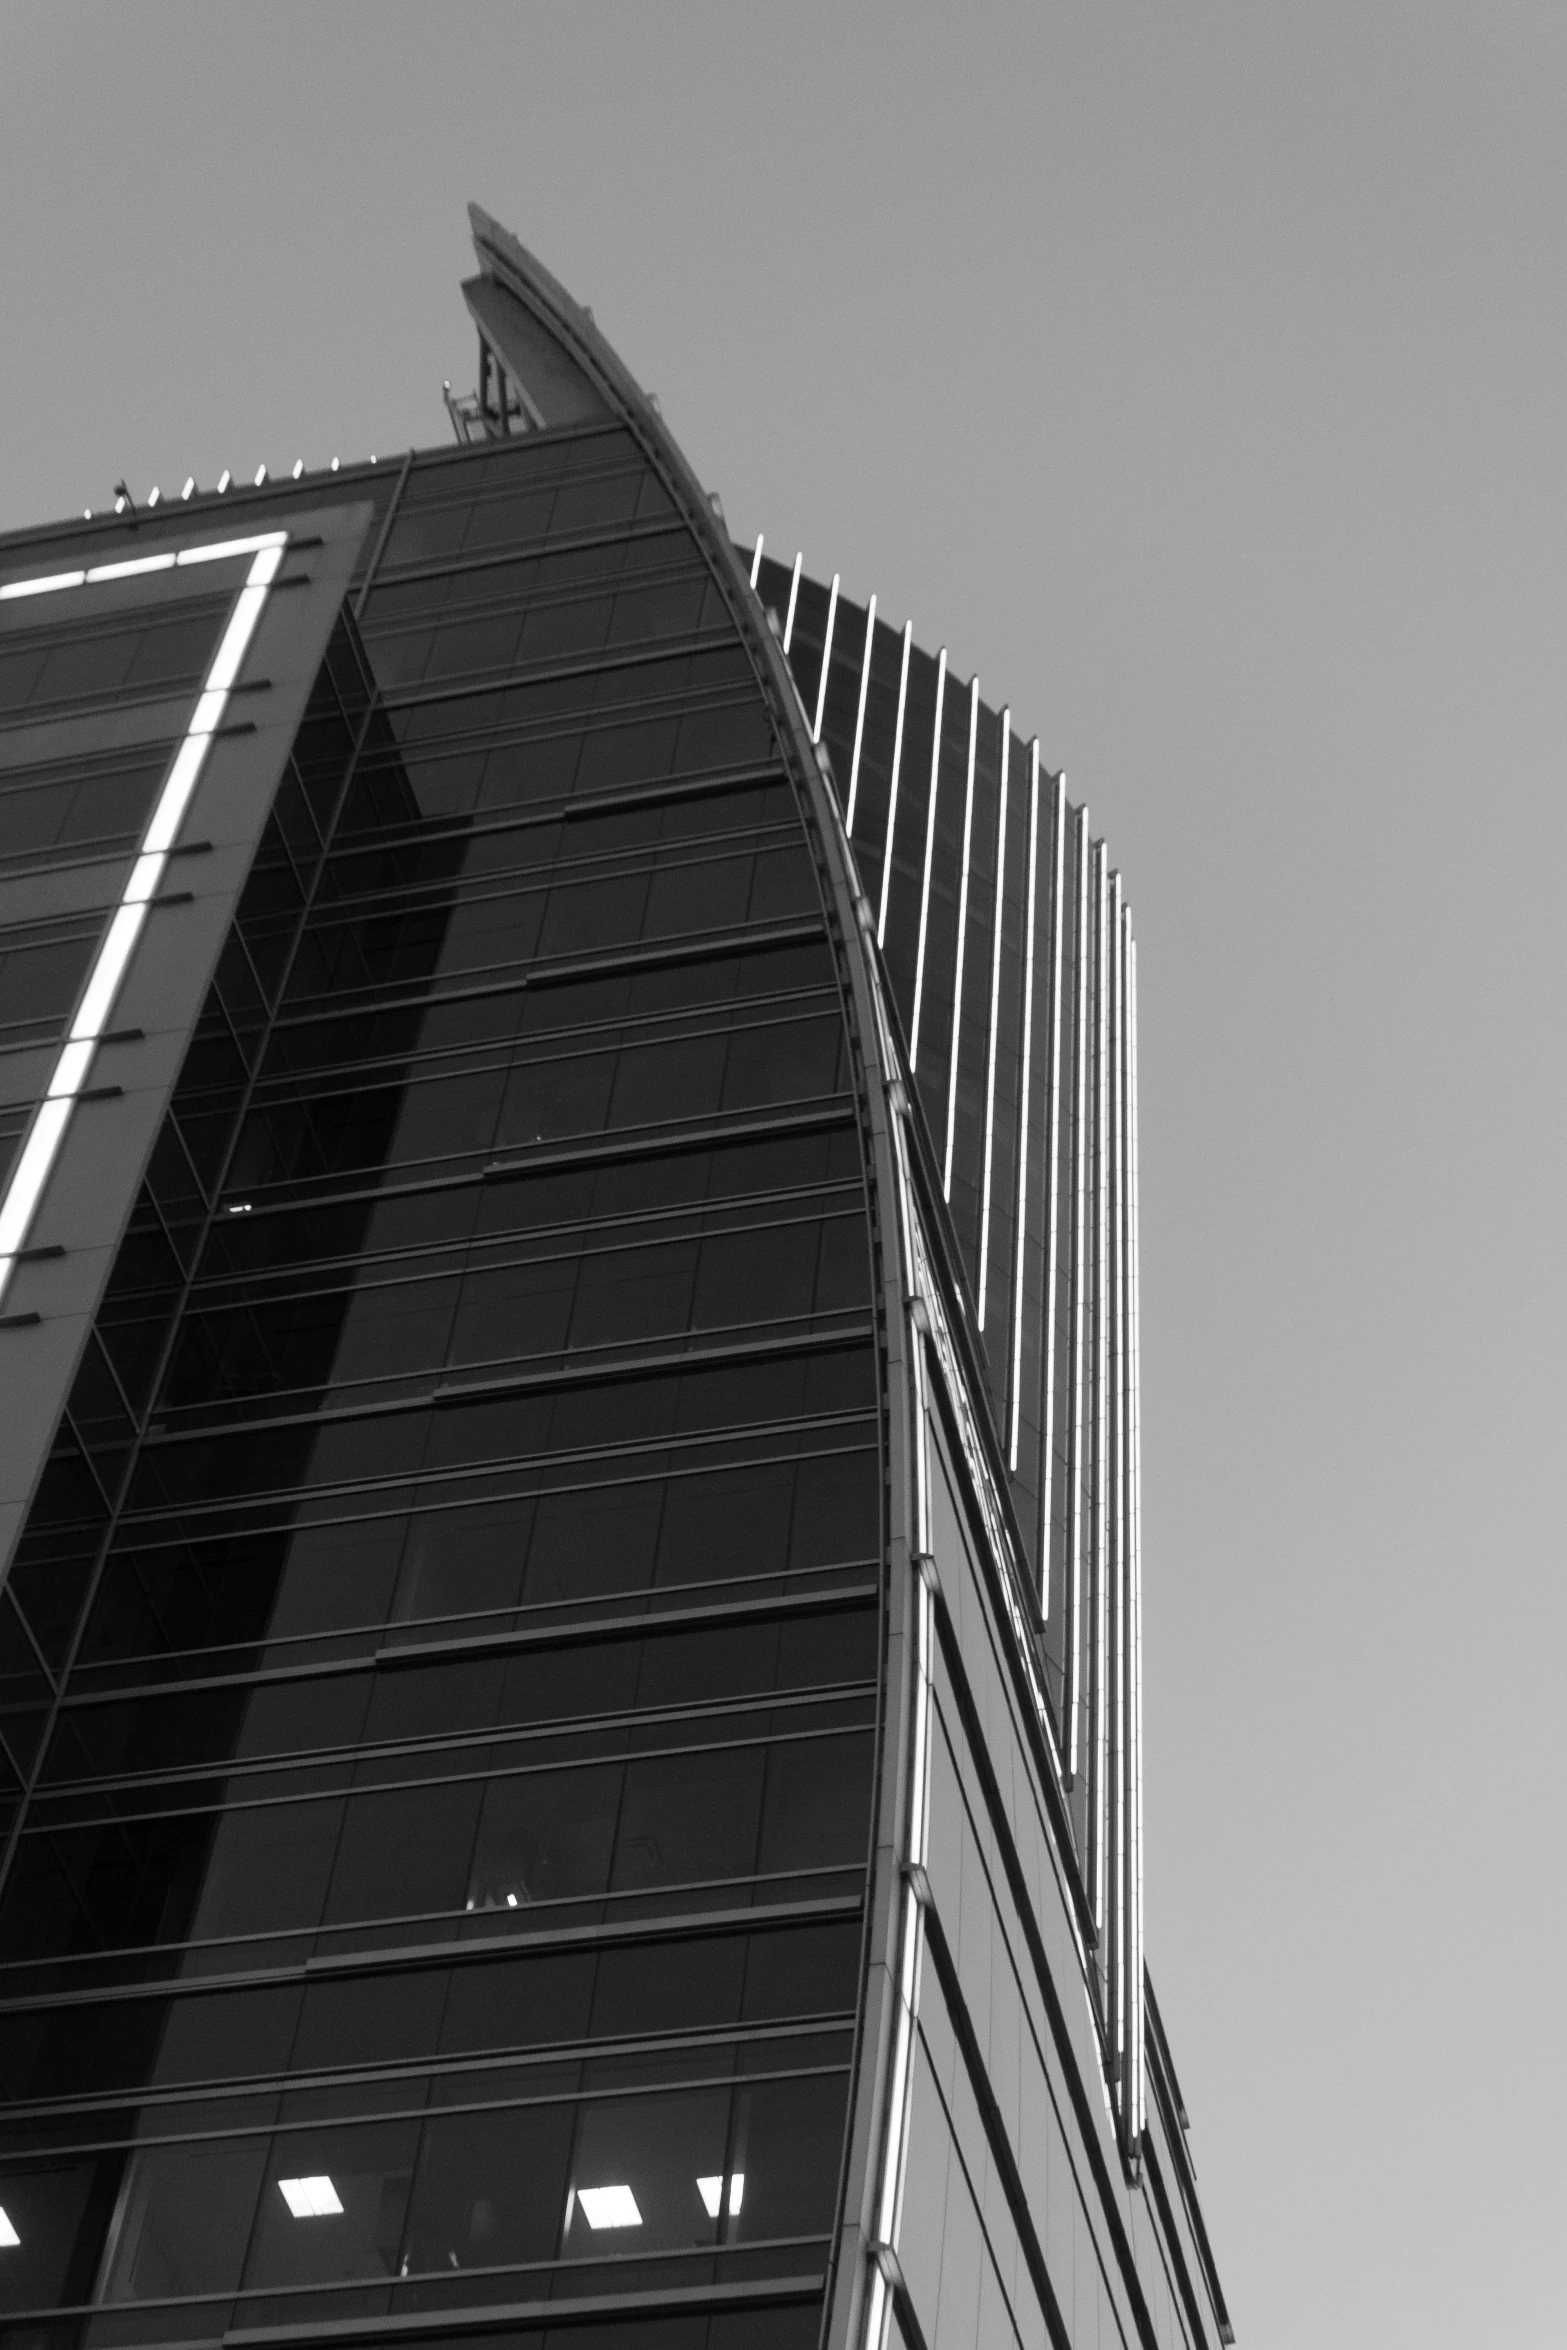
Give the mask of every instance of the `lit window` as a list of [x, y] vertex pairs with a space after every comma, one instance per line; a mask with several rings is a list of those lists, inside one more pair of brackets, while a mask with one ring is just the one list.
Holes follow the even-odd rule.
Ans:
[[617, 2184], [594, 2188], [585, 2188], [577, 2190], [577, 2199], [591, 2228], [595, 2231], [640, 2226], [642, 2222], [641, 2214], [629, 2184]]
[[292, 2216], [299, 2219], [340, 2214], [344, 2208], [329, 2176], [317, 2175], [294, 2179], [282, 2179], [278, 2183]]
[[[697, 2178], [697, 2188], [709, 2218], [718, 2219], [723, 2195], [723, 2178], [716, 2175]], [[745, 2180], [744, 2173], [733, 2173], [729, 2179], [728, 2212], [732, 2217], [741, 2211]]]
[[19, 2246], [21, 2240], [14, 2225], [2, 2206], [0, 2209], [0, 2248], [14, 2248]]

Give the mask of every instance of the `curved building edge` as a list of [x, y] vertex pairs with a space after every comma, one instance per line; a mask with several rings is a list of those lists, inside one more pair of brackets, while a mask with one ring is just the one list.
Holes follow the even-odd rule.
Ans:
[[[1140, 1952], [1140, 1771], [1136, 1736], [1135, 961], [1117, 876], [1036, 752], [1000, 736], [987, 771], [977, 690], [954, 696], [957, 769], [944, 764], [945, 655], [915, 677], [934, 697], [930, 736], [900, 819], [916, 850], [907, 873], [865, 859], [863, 764], [880, 760], [895, 788], [908, 711], [864, 713], [877, 629], [872, 603], [847, 701], [830, 668], [857, 609], [793, 571], [789, 625], [773, 625], [767, 579], [731, 544], [720, 509], [591, 317], [498, 223], [471, 209], [480, 275], [463, 289], [480, 335], [479, 432], [491, 438], [614, 422], [630, 432], [701, 548], [748, 654], [805, 821], [846, 1023], [871, 1229], [883, 1472], [880, 1686], [861, 1988], [822, 2341], [942, 2350], [949, 2341], [1196, 2344], [1233, 2339], [1197, 2198], [1178, 2085]], [[395, 522], [404, 470], [353, 468], [293, 544], [312, 551], [321, 590], [285, 602], [297, 640], [271, 732], [291, 734], [351, 568], [349, 644]], [[1008, 1084], [1037, 1158], [1016, 1189], [1006, 1268], [992, 1284], [982, 1236], [994, 1179], [980, 1204], [964, 1166], [992, 1168], [994, 1093]], [[207, 919], [207, 962], [190, 965], [175, 1025], [182, 1049], [256, 844], [253, 788]], [[79, 1351], [156, 1128], [147, 1107], [61, 1345]], [[969, 888], [970, 846], [991, 819], [997, 845], [989, 922]], [[962, 836], [957, 904], [942, 899], [943, 825]], [[795, 602], [825, 609], [814, 688]], [[998, 1045], [1002, 970], [1022, 1006], [1006, 1053]], [[1052, 1506], [1048, 1462], [1057, 1439], [1072, 1498]], [[592, 2317], [586, 2304], [551, 2304], [550, 2331]], [[259, 484], [228, 510], [265, 509], [285, 486]], [[168, 1101], [174, 1063], [148, 1083], [148, 1105]], [[894, 645], [906, 682], [915, 659], [907, 630]], [[1070, 1375], [1049, 1370], [1056, 1325]], [[70, 1384], [64, 1355], [39, 1394]], [[9, 1491], [8, 1549], [25, 1512]], [[191, 527], [216, 527], [210, 503], [198, 501]]]
[[[892, 2326], [940, 2350], [940, 2283], [909, 2277], [910, 2170], [929, 2195], [947, 2103], [915, 2099], [922, 1992], [938, 1982], [949, 2052], [987, 2123], [983, 2147], [949, 2143], [948, 2169], [971, 2183], [993, 2165], [1017, 2231], [1017, 2274], [1027, 2273], [1051, 2339], [1065, 2350], [1091, 2315], [1055, 2282], [1032, 2156], [1007, 2121], [965, 1987], [973, 1925], [951, 1839], [938, 1862], [932, 1847], [933, 1750], [963, 1746], [974, 1777], [967, 1827], [991, 1835], [1007, 1894], [994, 1900], [987, 1964], [1009, 1965], [1017, 1988], [1017, 2031], [1035, 2050], [1040, 2108], [1070, 2115], [1060, 2137], [1086, 2219], [1072, 2262], [1126, 2341], [1234, 2339], [1200, 2213], [1166, 2043], [1157, 2029], [1150, 2103], [1143, 2084], [1150, 2038], [1140, 1940], [1123, 1952], [1118, 2016], [1109, 2025], [1091, 1954], [1098, 1939], [1055, 1712], [1045, 1691], [1038, 1580], [1019, 1529], [957, 1234], [949, 1212], [952, 1115], [947, 1111], [946, 1174], [884, 960], [887, 889], [879, 917], [864, 887], [822, 725], [840, 584], [830, 586], [815, 696], [793, 653], [802, 567], [796, 560], [784, 627], [666, 426], [585, 313], [504, 229], [475, 213], [480, 256], [542, 318], [650, 447], [708, 552], [764, 678], [796, 786], [810, 810], [855, 1037], [880, 1249], [887, 1456], [885, 1684], [863, 2030], [827, 2340], [878, 2345]], [[1101, 1028], [1098, 1120], [1121, 1154], [1119, 1209], [1123, 1327], [1135, 1322], [1135, 953], [1117, 875], [1052, 776], [1055, 901], [1039, 942], [1060, 970], [1069, 825], [1095, 923], [1078, 959], [1082, 1019]], [[989, 1740], [994, 1699], [983, 1683], [1005, 1657], [1012, 1732], [1040, 1796], [1036, 1853], [1007, 1809]], [[938, 698], [926, 794], [922, 916], [928, 916], [941, 740]], [[862, 684], [849, 790], [856, 794], [865, 747]], [[1033, 743], [1029, 776], [1036, 841], [1041, 771]], [[970, 820], [978, 681], [970, 695]], [[916, 2227], [916, 2253], [928, 2271], [932, 2236]], [[861, 623], [868, 676], [875, 605]], [[923, 966], [917, 962], [912, 1030], [917, 1039]], [[1119, 1863], [1141, 1874], [1123, 1831]], [[1135, 1413], [1135, 1360], [1121, 1386]]]

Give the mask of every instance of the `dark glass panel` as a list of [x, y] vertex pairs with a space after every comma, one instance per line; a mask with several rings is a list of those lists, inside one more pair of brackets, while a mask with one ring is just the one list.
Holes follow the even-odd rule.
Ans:
[[[159, 2096], [73, 2221], [78, 2293], [107, 2296], [94, 2339], [147, 2339], [521, 2297], [820, 2268], [843, 2132], [846, 2041], [764, 2038], [775, 2020], [853, 2013], [868, 1839], [881, 1495], [863, 1175], [816, 880], [755, 679], [701, 558], [629, 437], [612, 428], [413, 462], [367, 619], [379, 674], [420, 680], [383, 716], [351, 622], [334, 637], [138, 1204], [24, 1551], [48, 1657], [74, 1661], [0, 1905], [5, 1986], [40, 2001], [68, 1981], [85, 2003], [0, 2014], [0, 2073], [16, 2096]], [[578, 2190], [608, 2147], [648, 2170], [637, 2244], [588, 2226]], [[816, 2327], [811, 2305], [675, 2321], [682, 2343], [792, 2342]], [[779, 1930], [697, 1937], [677, 1920], [761, 1903]], [[589, 2039], [694, 2033], [695, 2050], [575, 2055]], [[330, 2177], [338, 2211], [297, 2220], [281, 2182]], [[745, 2172], [744, 2202], [711, 2212], [697, 2181]], [[841, 1924], [786, 1925], [797, 1899], [844, 1903]], [[130, 2125], [100, 2110], [67, 2123], [117, 2141]], [[129, 650], [150, 684], [175, 640]], [[588, 1937], [568, 1951], [523, 1945], [560, 1925]], [[418, 2067], [472, 2053], [482, 2069], [432, 2079]], [[540, 1154], [486, 1182], [494, 1151]], [[134, 1442], [130, 1498], [107, 1499]]]

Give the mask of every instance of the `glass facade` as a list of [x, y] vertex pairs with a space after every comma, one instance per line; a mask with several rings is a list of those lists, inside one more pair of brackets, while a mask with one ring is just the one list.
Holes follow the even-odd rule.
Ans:
[[[1227, 2334], [1161, 2055], [1147, 2131], [1106, 2118], [1120, 2063], [1073, 1784], [1060, 1767], [1063, 1668], [1018, 1530], [1053, 1448], [1050, 1328], [1074, 1312], [1072, 1282], [1014, 1245], [1075, 1181], [1071, 1120], [1023, 1167], [1028, 1091], [1082, 960], [1040, 914], [1041, 826], [1069, 872], [1080, 825], [1002, 721], [902, 637], [802, 578], [788, 671], [712, 508], [620, 365], [537, 264], [476, 215], [485, 384], [549, 343], [550, 368], [486, 405], [468, 445], [226, 500], [310, 560], [312, 514], [361, 513], [359, 551], [230, 903], [210, 985], [170, 1070], [140, 1182], [61, 1389], [49, 1454], [16, 1516], [0, 1613], [5, 1842], [0, 1902], [0, 2348], [266, 2340], [790, 2346], [853, 2340], [1204, 2343]], [[226, 574], [198, 605], [125, 593], [131, 619], [34, 609], [0, 638], [0, 884], [18, 918], [0, 933], [0, 1059], [54, 1049], [237, 590]], [[3, 584], [128, 542], [112, 524], [0, 546]], [[809, 738], [818, 701], [840, 779], [864, 760], [852, 853]], [[99, 913], [61, 931], [47, 877], [91, 863]], [[204, 502], [138, 523], [137, 549], [176, 547], [215, 519]], [[122, 739], [63, 740], [63, 698], [98, 696]], [[3, 1342], [18, 1378], [51, 1318], [38, 1286]], [[924, 933], [933, 972], [913, 1062], [902, 1044]], [[991, 1334], [1004, 1324], [1023, 1372], [997, 1378]], [[873, 942], [891, 812], [886, 955]], [[42, 1089], [14, 1089], [14, 1151]], [[1017, 1376], [1020, 1472], [1003, 1469]]]

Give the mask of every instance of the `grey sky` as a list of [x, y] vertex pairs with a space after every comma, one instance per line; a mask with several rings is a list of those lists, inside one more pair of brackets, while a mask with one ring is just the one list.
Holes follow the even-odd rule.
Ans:
[[597, 315], [743, 533], [880, 602], [1014, 709], [1093, 810], [1125, 875], [1140, 938], [1150, 1951], [1194, 2122], [1194, 2153], [1241, 2343], [1257, 2347], [1560, 2343], [1564, 1940], [1561, 1493], [1564, 465], [1567, 14], [1558, 8], [1322, 1], [1308, 8], [560, 6], [0, 4], [0, 528], [103, 505], [118, 474], [145, 488], [444, 439], [440, 379], [472, 382], [464, 199], [510, 224]]

